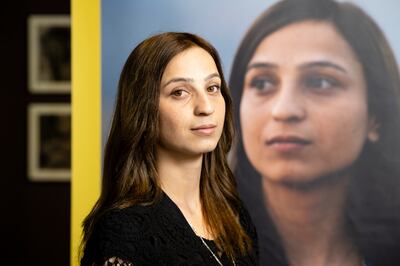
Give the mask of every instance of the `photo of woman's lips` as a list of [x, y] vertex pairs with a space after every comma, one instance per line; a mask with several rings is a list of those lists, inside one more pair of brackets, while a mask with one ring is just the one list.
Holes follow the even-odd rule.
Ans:
[[298, 151], [312, 144], [313, 143], [309, 140], [305, 138], [293, 135], [277, 135], [267, 139], [265, 143], [267, 146], [278, 152], [284, 153]]
[[197, 135], [204, 136], [208, 136], [213, 134], [214, 133], [217, 126], [214, 124], [202, 124], [204, 125], [197, 126], [193, 128], [191, 128], [192, 132], [193, 132]]

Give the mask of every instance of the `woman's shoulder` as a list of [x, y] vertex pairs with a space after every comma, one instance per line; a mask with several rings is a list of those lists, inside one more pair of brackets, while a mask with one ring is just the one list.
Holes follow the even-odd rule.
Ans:
[[128, 223], [133, 221], [138, 222], [143, 221], [144, 218], [152, 215], [153, 206], [149, 205], [145, 206], [141, 205], [132, 205], [134, 206], [126, 207], [127, 208], [114, 209], [110, 210], [104, 214], [101, 220], [104, 222], [115, 222], [119, 221], [121, 222]]
[[[121, 209], [112, 209], [103, 214], [96, 224], [92, 234], [86, 245], [82, 265], [90, 265], [94, 262], [98, 265], [102, 265], [107, 259], [115, 257], [128, 261], [132, 261], [131, 254], [135, 256], [139, 249], [145, 246], [148, 236], [154, 234], [153, 206], [148, 206], [135, 205], [133, 206]], [[90, 263], [85, 264], [86, 261], [90, 261]]]
[[99, 235], [103, 238], [115, 240], [116, 242], [132, 240], [140, 240], [153, 232], [155, 225], [154, 213], [155, 205], [134, 205], [132, 206], [120, 209], [113, 209], [106, 212], [99, 220], [95, 229], [95, 233]]

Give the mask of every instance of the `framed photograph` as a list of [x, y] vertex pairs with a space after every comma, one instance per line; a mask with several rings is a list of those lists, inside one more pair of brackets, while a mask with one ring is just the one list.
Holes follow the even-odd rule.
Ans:
[[70, 17], [67, 15], [31, 15], [28, 19], [28, 86], [30, 91], [34, 93], [69, 93], [71, 80], [71, 58]]
[[70, 104], [66, 104], [62, 103], [58, 104], [47, 104], [42, 103], [38, 104], [37, 103], [28, 105], [28, 176], [31, 181], [70, 181], [71, 155], [71, 111]]

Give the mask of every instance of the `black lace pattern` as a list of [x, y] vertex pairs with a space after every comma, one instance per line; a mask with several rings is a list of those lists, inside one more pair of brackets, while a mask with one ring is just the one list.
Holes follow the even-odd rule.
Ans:
[[[103, 216], [97, 225], [91, 237], [87, 243], [81, 263], [82, 266], [121, 265], [125, 266], [170, 265], [219, 265], [208, 249], [203, 244], [193, 231], [178, 208], [165, 193], [160, 203], [150, 206], [134, 206], [120, 210], [114, 210]], [[256, 230], [245, 208], [240, 210], [240, 217], [243, 228], [247, 231], [253, 242], [253, 252], [245, 256], [239, 257], [235, 260], [235, 265], [258, 265], [258, 248]], [[223, 254], [220, 259], [224, 266], [234, 264]], [[218, 251], [214, 242], [208, 241], [209, 246], [216, 255]]]

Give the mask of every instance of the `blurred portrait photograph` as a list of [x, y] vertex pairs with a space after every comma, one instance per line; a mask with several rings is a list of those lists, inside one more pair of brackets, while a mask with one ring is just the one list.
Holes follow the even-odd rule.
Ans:
[[70, 178], [71, 156], [71, 113], [69, 104], [47, 104], [40, 103], [36, 104], [31, 104], [28, 108], [28, 171], [28, 175], [31, 181], [68, 181]]
[[70, 18], [66, 15], [31, 15], [28, 19], [28, 31], [29, 41], [28, 52], [29, 56], [28, 71], [29, 88], [31, 92], [38, 93], [70, 93], [71, 71]]

